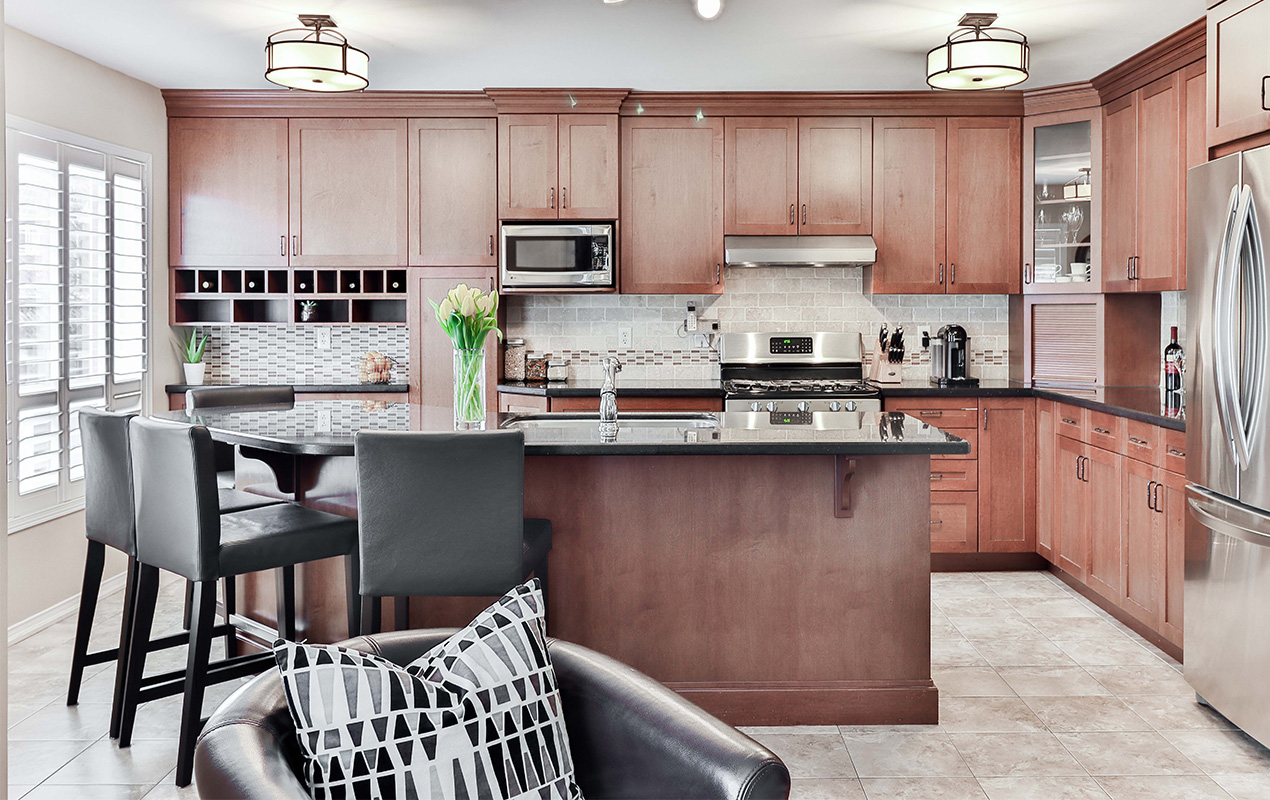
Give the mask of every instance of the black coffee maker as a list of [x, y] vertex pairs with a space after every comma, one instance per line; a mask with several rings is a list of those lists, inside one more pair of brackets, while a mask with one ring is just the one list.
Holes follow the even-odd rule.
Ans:
[[965, 329], [958, 325], [946, 325], [939, 329], [933, 337], [924, 332], [923, 345], [929, 349], [931, 354], [931, 384], [942, 387], [975, 387], [979, 385], [978, 379], [968, 376], [969, 337]]

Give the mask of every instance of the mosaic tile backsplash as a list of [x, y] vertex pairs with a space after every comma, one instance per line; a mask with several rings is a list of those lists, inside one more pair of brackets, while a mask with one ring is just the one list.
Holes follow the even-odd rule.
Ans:
[[408, 331], [406, 327], [366, 326], [331, 327], [331, 349], [317, 349], [317, 329], [311, 326], [242, 326], [201, 328], [210, 337], [205, 357], [208, 366], [205, 381], [210, 384], [343, 384], [358, 383], [358, 361], [366, 351], [374, 349], [386, 354], [397, 362], [393, 375], [393, 382], [404, 383], [408, 382]]
[[[904, 325], [907, 354], [903, 370], [905, 378], [920, 379], [929, 375], [929, 353], [921, 349], [921, 333], [952, 323], [963, 325], [971, 338], [971, 374], [988, 380], [1008, 378], [1008, 297], [997, 295], [902, 296], [865, 294], [863, 267], [771, 268], [727, 269], [723, 295], [638, 296], [630, 295], [507, 297], [508, 334], [525, 338], [530, 355], [570, 360], [572, 376], [590, 379], [600, 377], [599, 359], [613, 353], [624, 362], [622, 379], [710, 379], [718, 377], [718, 353], [694, 343], [681, 329], [688, 300], [696, 302], [702, 330], [712, 321], [718, 321], [721, 332], [822, 330], [862, 333], [868, 350], [883, 321], [890, 327]], [[623, 325], [631, 328], [631, 347], [619, 347], [619, 330]]]

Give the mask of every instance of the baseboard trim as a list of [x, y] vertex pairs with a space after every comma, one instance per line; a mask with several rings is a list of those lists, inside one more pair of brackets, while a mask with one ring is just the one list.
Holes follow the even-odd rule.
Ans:
[[[8, 631], [8, 645], [11, 646], [57, 623], [78, 613], [81, 593], [76, 594], [54, 605], [9, 626]], [[126, 585], [126, 571], [102, 581], [98, 597], [104, 597], [123, 590]]]
[[1036, 553], [931, 553], [931, 572], [997, 571], [1011, 571], [1044, 570], [1047, 566], [1046, 560]]
[[1183, 661], [1183, 648], [1177, 646], [1146, 625], [1139, 621], [1076, 578], [1055, 565], [1049, 564], [1049, 570], [1059, 579], [1137, 634], [1179, 662]]
[[733, 726], [810, 725], [893, 725], [938, 723], [938, 692], [932, 680], [860, 682], [719, 684], [683, 683], [672, 682], [665, 684], [686, 699]]

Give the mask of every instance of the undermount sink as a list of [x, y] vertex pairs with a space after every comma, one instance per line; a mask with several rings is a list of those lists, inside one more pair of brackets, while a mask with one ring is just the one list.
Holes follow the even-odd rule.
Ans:
[[[617, 422], [619, 427], [660, 427], [714, 429], [721, 427], [718, 416], [712, 413], [640, 412], [623, 413], [619, 410]], [[600, 423], [599, 413], [529, 413], [513, 415], [501, 423], [500, 428], [505, 429], [546, 428], [567, 428], [598, 427]]]

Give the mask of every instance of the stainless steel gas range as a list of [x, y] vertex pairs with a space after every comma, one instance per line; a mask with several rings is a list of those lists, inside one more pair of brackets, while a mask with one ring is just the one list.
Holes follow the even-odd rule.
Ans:
[[880, 391], [864, 379], [862, 337], [859, 333], [757, 333], [723, 334], [719, 347], [726, 412], [762, 412], [781, 417], [781, 424], [797, 424], [801, 418], [808, 424], [823, 425], [831, 415], [881, 411]]

